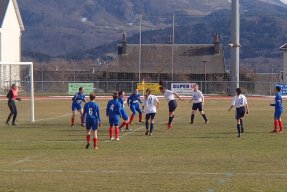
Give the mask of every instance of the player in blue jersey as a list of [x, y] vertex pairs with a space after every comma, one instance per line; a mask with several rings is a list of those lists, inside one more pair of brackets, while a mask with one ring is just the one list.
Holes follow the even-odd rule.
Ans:
[[142, 103], [140, 99], [140, 95], [138, 89], [135, 89], [133, 94], [130, 95], [127, 100], [129, 107], [130, 105], [130, 109], [132, 112], [132, 114], [130, 118], [130, 124], [131, 124], [133, 120], [135, 115], [136, 115], [136, 110], [139, 114], [139, 122], [145, 123], [142, 120], [142, 111], [139, 104], [139, 103], [143, 104]]
[[81, 125], [84, 127], [83, 111], [82, 106], [82, 102], [85, 102], [84, 88], [82, 87], [80, 87], [79, 90], [79, 92], [74, 95], [72, 99], [72, 113], [71, 122], [71, 126], [74, 126], [75, 120], [76, 111], [78, 111], [80, 113], [81, 117], [80, 116], [81, 120]]
[[[118, 100], [118, 92], [115, 92], [113, 95], [113, 99], [108, 102], [106, 110], [106, 114], [109, 119], [110, 126], [109, 130], [110, 136], [110, 140], [115, 140], [113, 139], [119, 140], [119, 126], [121, 114], [121, 104]], [[113, 136], [113, 130], [115, 130], [115, 139]]]
[[94, 102], [95, 98], [95, 94], [91, 93], [90, 96], [90, 102], [86, 103], [84, 107], [83, 118], [85, 119], [86, 123], [86, 139], [87, 143], [86, 145], [86, 149], [88, 149], [90, 145], [90, 140], [91, 130], [93, 130], [94, 137], [93, 139], [94, 145], [94, 149], [98, 149], [98, 142], [97, 131], [98, 127], [101, 127], [101, 123], [100, 110], [98, 104]]
[[132, 129], [129, 129], [129, 117], [125, 109], [125, 102], [126, 104], [125, 96], [125, 92], [123, 91], [119, 91], [118, 94], [119, 94], [119, 98], [118, 100], [121, 104], [121, 116], [124, 121], [123, 122], [120, 126], [119, 129], [122, 130], [122, 127], [126, 126], [126, 129], [124, 130], [128, 131]]
[[[270, 106], [274, 106], [275, 107], [274, 120], [274, 130], [270, 132], [274, 133], [283, 133], [283, 129], [281, 117], [283, 110], [282, 97], [280, 93], [281, 89], [280, 85], [275, 87], [277, 93], [276, 94], [275, 99], [275, 103], [271, 104], [270, 105]], [[279, 132], [278, 132], [277, 128], [279, 124]]]

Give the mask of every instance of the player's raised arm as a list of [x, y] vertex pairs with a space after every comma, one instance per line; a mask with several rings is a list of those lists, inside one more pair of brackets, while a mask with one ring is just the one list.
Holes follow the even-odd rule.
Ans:
[[175, 92], [173, 92], [174, 95], [182, 101], [184, 100]]

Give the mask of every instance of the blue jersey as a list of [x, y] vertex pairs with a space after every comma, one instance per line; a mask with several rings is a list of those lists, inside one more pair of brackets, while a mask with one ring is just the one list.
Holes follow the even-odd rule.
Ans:
[[140, 94], [135, 95], [134, 93], [132, 94], [128, 97], [127, 101], [129, 105], [135, 105], [133, 104], [138, 105], [138, 103], [142, 103], [140, 99]]
[[93, 120], [97, 120], [97, 121], [101, 122], [100, 111], [98, 104], [92, 101], [91, 101], [87, 103], [86, 103], [84, 107], [84, 111], [83, 116], [84, 117], [86, 118], [86, 122]]
[[282, 98], [281, 94], [278, 92], [275, 97], [275, 103], [271, 105], [274, 106], [275, 106], [275, 111], [283, 111], [283, 107]]
[[121, 104], [121, 111], [125, 111], [124, 100], [125, 99], [121, 97], [120, 96], [118, 100]]
[[72, 99], [73, 103], [71, 104], [76, 105], [81, 105], [82, 102], [85, 101], [85, 95], [79, 92], [77, 93], [76, 93]]
[[110, 117], [113, 116], [121, 116], [121, 104], [117, 99], [113, 99], [109, 101], [107, 105], [106, 111], [106, 115]]

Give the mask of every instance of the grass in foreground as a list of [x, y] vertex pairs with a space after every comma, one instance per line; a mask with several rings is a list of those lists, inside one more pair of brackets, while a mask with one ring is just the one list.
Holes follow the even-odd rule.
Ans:
[[173, 128], [168, 131], [165, 124], [167, 120], [167, 103], [161, 99], [161, 105], [157, 115], [154, 135], [150, 137], [144, 135], [145, 131], [143, 124], [137, 123], [133, 126], [133, 132], [121, 132], [121, 140], [117, 142], [108, 142], [108, 125], [107, 120], [104, 116], [106, 101], [100, 99], [99, 104], [103, 108], [101, 112], [104, 120], [103, 126], [99, 131], [99, 150], [85, 149], [85, 131], [81, 126], [70, 127], [70, 107], [70, 100], [64, 101], [41, 100], [36, 102], [36, 119], [44, 119], [56, 116], [59, 118], [38, 121], [34, 124], [20, 124], [16, 127], [1, 126], [0, 131], [0, 191], [59, 191], [63, 192], [78, 191], [209, 191], [287, 191], [286, 180], [287, 176], [286, 153], [287, 142], [285, 134], [279, 135], [267, 133], [272, 130], [273, 120], [273, 108], [268, 106], [269, 101], [249, 99], [250, 114], [245, 117], [246, 132], [241, 138], [237, 138], [233, 112], [226, 112], [231, 100], [207, 99], [205, 111], [210, 120], [210, 124], [204, 125], [202, 117], [197, 112], [194, 125], [189, 125], [191, 108], [188, 101], [179, 102]]

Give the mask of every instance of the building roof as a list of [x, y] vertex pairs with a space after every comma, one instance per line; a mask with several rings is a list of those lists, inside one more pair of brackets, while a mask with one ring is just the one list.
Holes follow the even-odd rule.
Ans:
[[119, 68], [125, 72], [139, 72], [139, 65], [143, 73], [169, 73], [173, 70], [174, 73], [185, 74], [225, 73], [224, 50], [222, 44], [215, 45], [215, 44], [148, 44], [142, 44], [141, 49], [141, 60], [139, 64], [139, 44], [126, 44], [126, 54], [119, 54], [118, 57]]
[[287, 50], [287, 43], [283, 45], [279, 48], [282, 50]]
[[0, 28], [2, 28], [3, 23], [6, 13], [8, 6], [10, 1], [12, 1], [13, 4], [15, 9], [16, 14], [19, 24], [21, 31], [24, 31], [25, 30], [21, 16], [17, 1], [18, 0], [0, 0]]

